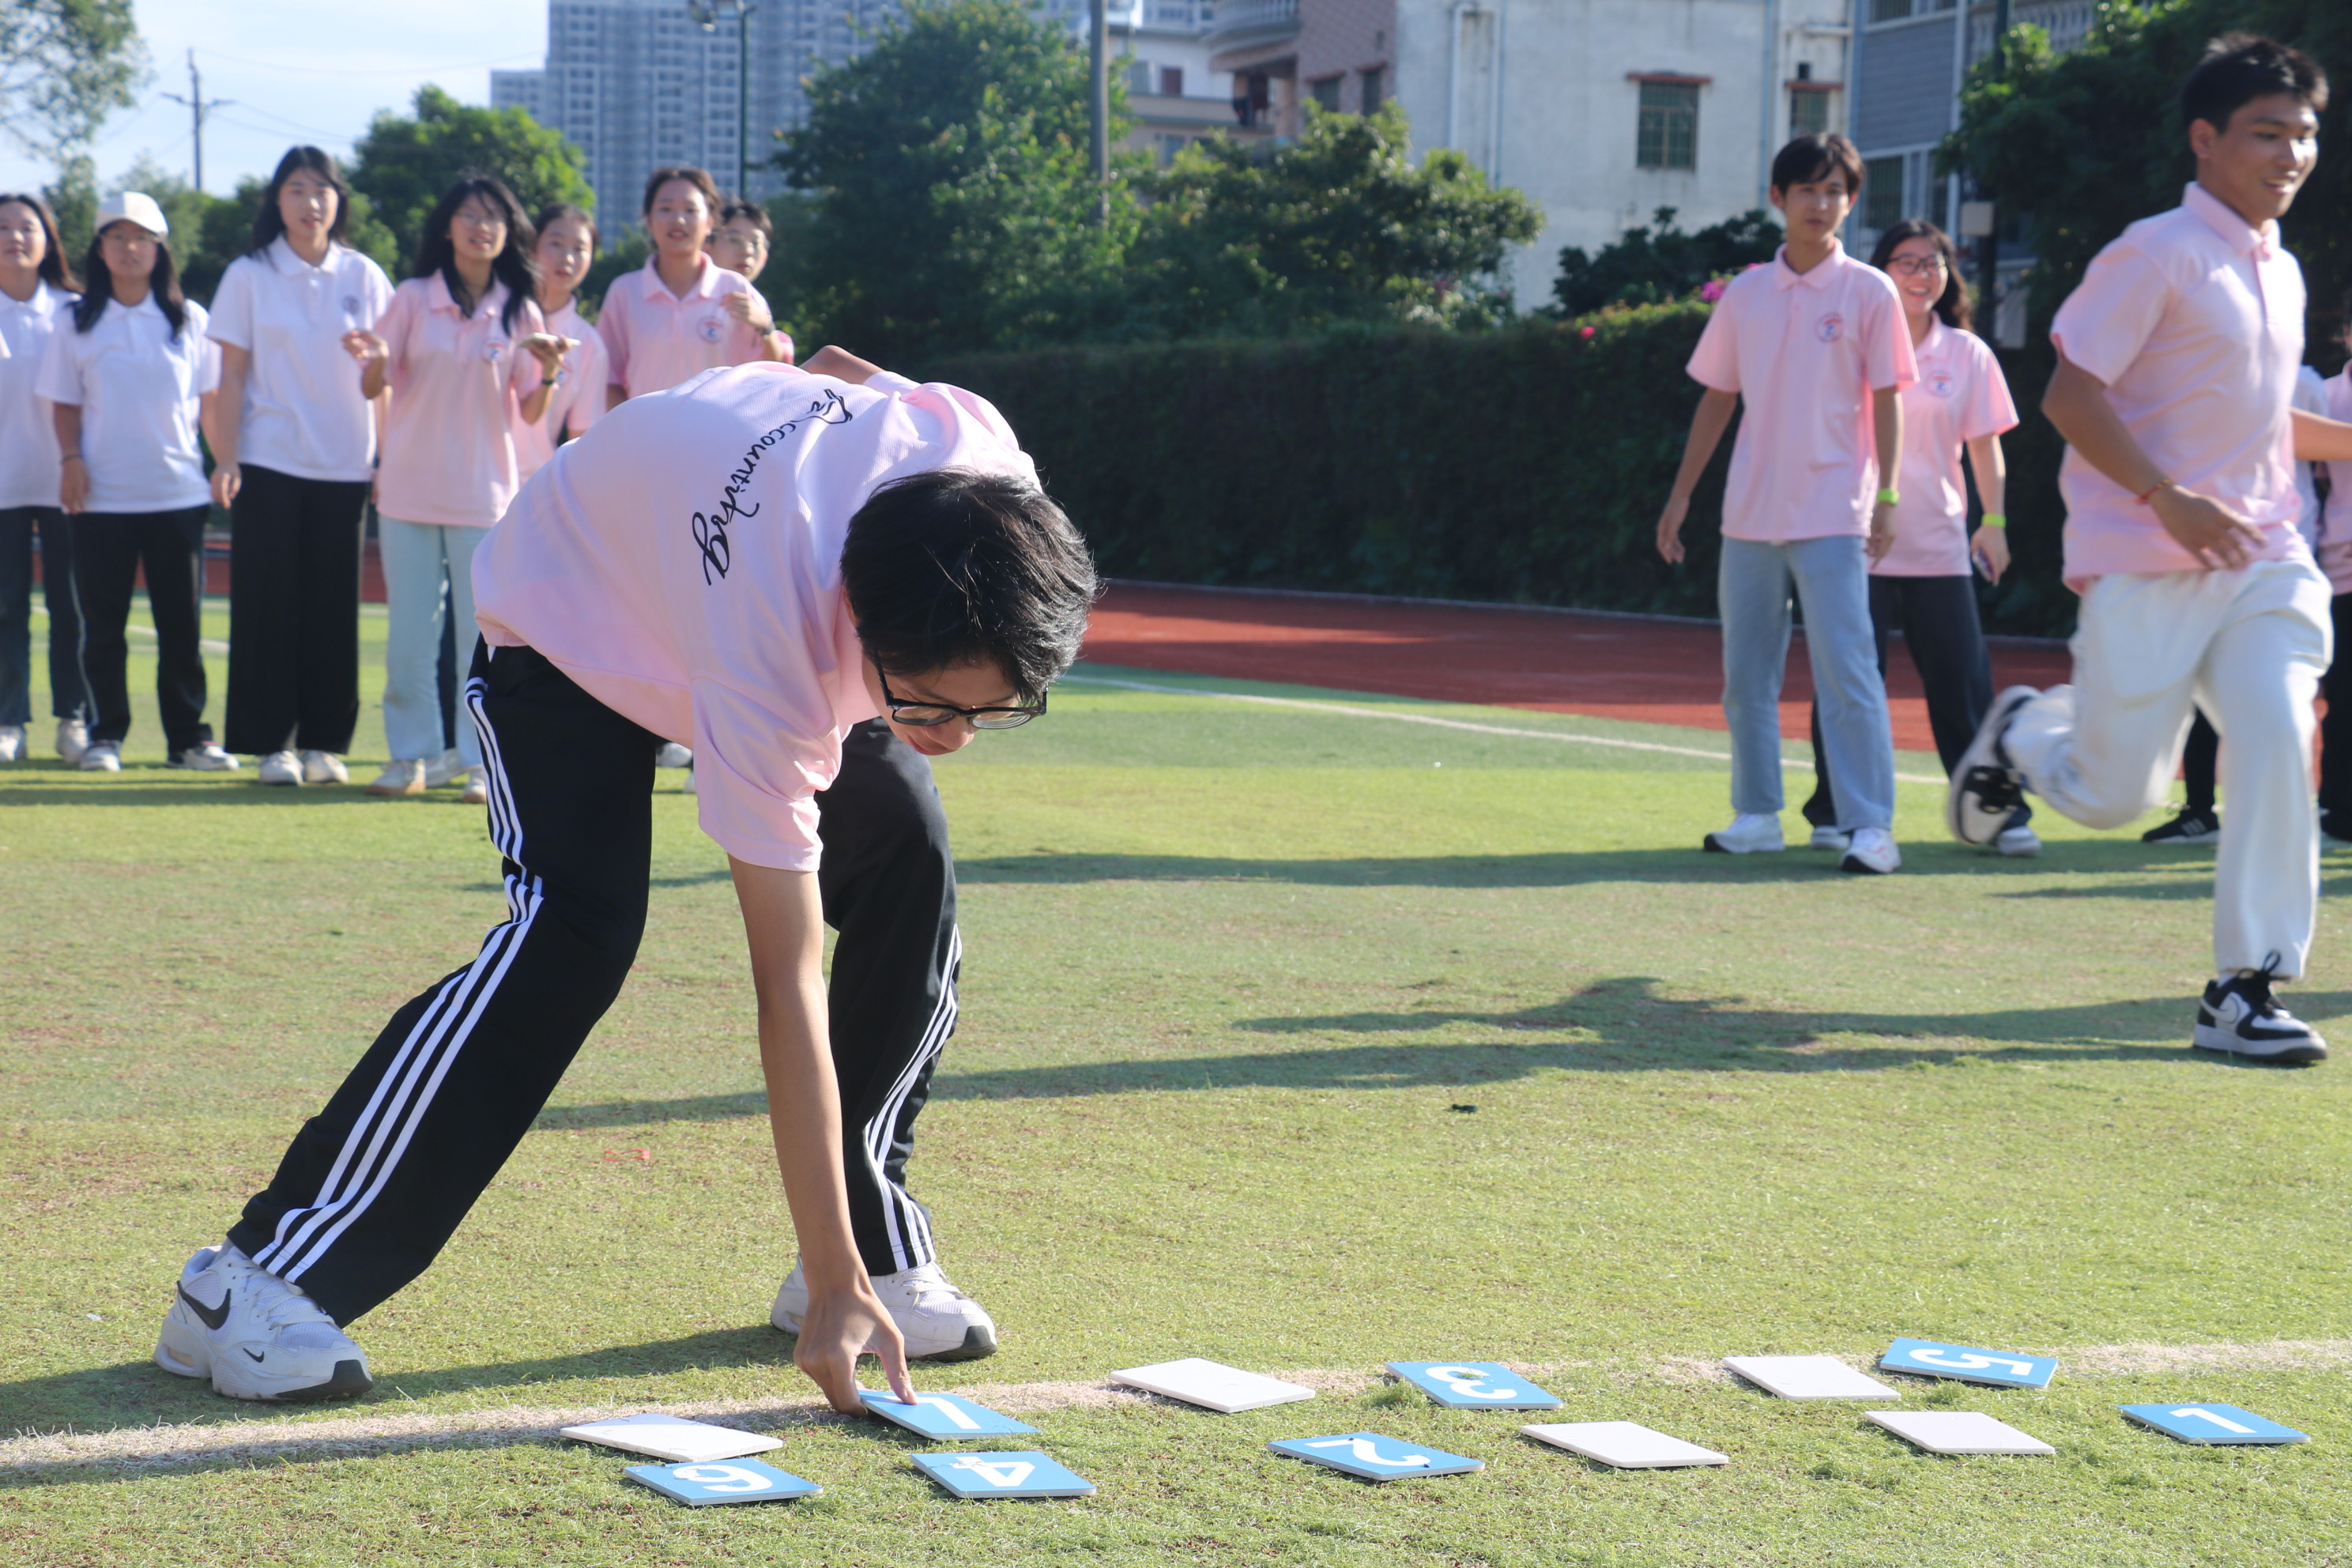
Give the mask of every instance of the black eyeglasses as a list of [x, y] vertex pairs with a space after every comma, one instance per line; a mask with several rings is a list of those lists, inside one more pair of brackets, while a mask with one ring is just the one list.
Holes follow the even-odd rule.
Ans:
[[1885, 270], [1900, 276], [1916, 276], [1930, 273], [1940, 273], [1948, 270], [1948, 265], [1944, 257], [1938, 254], [1923, 257], [1906, 257], [1891, 258], [1886, 265]]
[[911, 726], [925, 727], [945, 724], [960, 718], [969, 721], [975, 729], [1009, 729], [1024, 724], [1047, 711], [1046, 698], [1042, 694], [1034, 706], [1003, 706], [967, 708], [940, 703], [910, 701], [895, 697], [888, 687], [887, 673], [876, 666], [885, 702], [892, 721]]

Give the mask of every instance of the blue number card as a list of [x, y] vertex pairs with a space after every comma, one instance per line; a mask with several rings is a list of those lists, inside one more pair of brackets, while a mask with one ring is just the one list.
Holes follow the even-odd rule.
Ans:
[[2178, 1405], [2125, 1405], [2117, 1407], [2128, 1418], [2185, 1442], [2202, 1445], [2277, 1445], [2310, 1442], [2307, 1435], [2228, 1404]]
[[633, 1466], [624, 1471], [627, 1479], [690, 1506], [788, 1500], [820, 1494], [821, 1486], [749, 1458], [730, 1460], [670, 1466]]
[[1438, 1405], [1454, 1408], [1486, 1408], [1502, 1410], [1547, 1410], [1561, 1408], [1561, 1401], [1498, 1363], [1470, 1362], [1390, 1362], [1387, 1370], [1425, 1392]]
[[1096, 1487], [1038, 1451], [985, 1452], [918, 1453], [909, 1456], [912, 1462], [942, 1487], [962, 1499], [1086, 1497], [1095, 1495]]
[[958, 1396], [935, 1393], [918, 1394], [915, 1405], [907, 1405], [887, 1391], [860, 1390], [867, 1410], [930, 1439], [960, 1440], [1036, 1433], [1036, 1428]]
[[1272, 1451], [1328, 1467], [1364, 1479], [1386, 1481], [1408, 1478], [1465, 1473], [1485, 1468], [1482, 1461], [1370, 1433], [1358, 1433], [1310, 1439], [1277, 1440], [1267, 1445]]
[[1879, 1367], [1886, 1370], [2003, 1387], [2040, 1388], [2048, 1386], [2058, 1364], [2055, 1359], [1899, 1337], [1880, 1359]]

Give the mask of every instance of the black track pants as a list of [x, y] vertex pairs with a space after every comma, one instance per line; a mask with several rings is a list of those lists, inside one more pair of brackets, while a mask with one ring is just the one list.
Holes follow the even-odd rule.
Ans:
[[[658, 738], [596, 701], [541, 656], [524, 647], [476, 651], [467, 698], [483, 740], [491, 837], [503, 857], [509, 911], [471, 962], [399, 1009], [321, 1113], [303, 1125], [267, 1189], [250, 1200], [229, 1238], [265, 1267], [294, 1281], [341, 1323], [358, 1318], [425, 1270], [523, 1136], [627, 974], [646, 921], [650, 850], [650, 796]], [[833, 964], [831, 1032], [844, 1108], [845, 1170], [854, 1228], [868, 1271], [888, 1273], [932, 1259], [928, 1216], [900, 1184], [930, 1069], [955, 1018], [954, 883], [943, 820], [925, 761], [874, 722], [851, 732], [835, 787], [820, 795], [824, 916], [840, 932]]]
[[212, 740], [212, 729], [202, 718], [207, 699], [207, 678], [200, 650], [202, 584], [202, 528], [208, 509], [200, 506], [151, 513], [82, 513], [75, 521], [74, 585], [82, 617], [81, 664], [94, 716], [89, 731], [91, 742], [121, 742], [129, 733], [132, 714], [127, 678], [127, 628], [137, 579], [143, 565], [158, 650], [156, 691], [168, 751], [172, 756]]

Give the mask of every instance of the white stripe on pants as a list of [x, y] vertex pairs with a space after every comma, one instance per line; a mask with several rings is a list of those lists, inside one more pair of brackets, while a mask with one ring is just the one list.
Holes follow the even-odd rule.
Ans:
[[2084, 595], [2074, 640], [2074, 684], [2054, 689], [2019, 710], [2002, 742], [2031, 789], [2067, 817], [2097, 829], [2121, 826], [2164, 801], [2179, 763], [2193, 705], [2204, 708], [2223, 738], [2220, 772], [2227, 821], [2217, 858], [2213, 957], [2220, 974], [2261, 967], [2276, 952], [2284, 979], [2304, 973], [2315, 917], [2318, 838], [2311, 770], [2316, 688], [2333, 656], [2329, 584], [2307, 560], [2262, 562], [2239, 571], [2110, 575], [2094, 581]]
[[[447, 581], [457, 624], [460, 679], [470, 659], [477, 635], [470, 565], [487, 529], [414, 522], [379, 514], [379, 539], [388, 604], [383, 710], [387, 743], [394, 759], [430, 759], [444, 752], [441, 696], [436, 686], [443, 625], [443, 583]], [[469, 769], [482, 762], [473, 724], [462, 719], [457, 727], [459, 756]]]

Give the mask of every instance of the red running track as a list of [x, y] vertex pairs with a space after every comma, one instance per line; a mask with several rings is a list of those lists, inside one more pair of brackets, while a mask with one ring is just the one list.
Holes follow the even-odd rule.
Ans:
[[[1715, 626], [1702, 622], [1328, 595], [1272, 593], [1120, 583], [1111, 585], [1094, 615], [1084, 653], [1100, 663], [1723, 731], [1720, 637]], [[2063, 641], [2000, 637], [1990, 648], [1996, 684], [2054, 685], [2070, 679], [2071, 660]], [[1894, 738], [1898, 749], [1934, 751], [1919, 682], [1898, 639], [1889, 664]], [[1798, 741], [1807, 737], [1810, 678], [1801, 630], [1792, 644], [1782, 700], [1782, 733]]]

